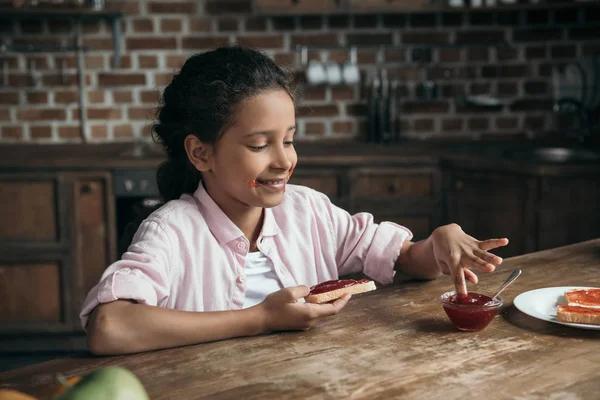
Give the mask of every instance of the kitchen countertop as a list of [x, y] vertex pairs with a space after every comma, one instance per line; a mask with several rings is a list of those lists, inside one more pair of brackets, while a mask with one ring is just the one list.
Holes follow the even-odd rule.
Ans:
[[140, 378], [152, 399], [240, 398], [251, 399], [317, 398], [422, 399], [527, 398], [596, 399], [600, 388], [598, 376], [600, 334], [598, 330], [578, 329], [530, 317], [517, 309], [512, 302], [518, 294], [537, 288], [556, 286], [600, 286], [600, 239], [507, 259], [493, 274], [479, 273], [480, 281], [475, 291], [489, 294], [499, 287], [513, 269], [522, 268], [523, 275], [503, 292], [504, 304], [500, 313], [485, 330], [472, 333], [460, 332], [451, 325], [437, 299], [444, 292], [453, 288], [449, 277], [423, 282], [408, 281], [380, 288], [376, 291], [354, 296], [340, 314], [322, 321], [311, 330], [300, 332], [284, 332], [123, 356], [105, 357], [82, 356], [51, 361], [0, 374], [0, 388], [11, 388], [44, 398], [55, 390], [54, 375], [59, 372], [68, 377], [85, 374], [99, 367], [117, 365], [130, 369]]
[[[507, 150], [552, 145], [544, 143], [510, 142], [466, 142], [408, 141], [399, 144], [389, 145], [371, 144], [355, 142], [317, 142], [313, 143], [301, 142], [296, 146], [299, 157], [299, 164], [306, 167], [351, 166], [363, 164], [376, 165], [439, 165], [459, 168], [487, 170], [544, 176], [549, 175], [574, 175], [600, 172], [600, 162], [572, 164], [546, 163], [508, 158], [504, 155]], [[4, 144], [0, 145], [0, 170], [58, 169], [74, 169], [78, 170], [134, 168], [156, 168], [165, 158], [161, 148], [156, 144], [111, 143], [109, 144], [66, 144], [54, 145]]]

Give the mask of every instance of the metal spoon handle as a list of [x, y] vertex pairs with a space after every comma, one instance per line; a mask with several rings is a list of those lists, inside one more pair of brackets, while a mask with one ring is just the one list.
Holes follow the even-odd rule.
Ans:
[[521, 273], [521, 269], [518, 269], [513, 271], [497, 292], [496, 292], [492, 298], [493, 301], [502, 291], [519, 277]]

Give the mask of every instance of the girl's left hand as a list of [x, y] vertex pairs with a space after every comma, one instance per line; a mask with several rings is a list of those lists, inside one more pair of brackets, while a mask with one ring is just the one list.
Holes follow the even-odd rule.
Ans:
[[431, 235], [433, 250], [433, 254], [437, 264], [443, 274], [451, 275], [456, 289], [456, 294], [467, 294], [466, 281], [467, 279], [475, 285], [478, 281], [477, 275], [470, 269], [475, 269], [488, 272], [494, 271], [497, 265], [502, 264], [502, 258], [488, 252], [489, 250], [508, 245], [508, 238], [483, 240], [483, 241], [478, 240], [466, 234], [458, 224], [450, 224], [436, 229]]

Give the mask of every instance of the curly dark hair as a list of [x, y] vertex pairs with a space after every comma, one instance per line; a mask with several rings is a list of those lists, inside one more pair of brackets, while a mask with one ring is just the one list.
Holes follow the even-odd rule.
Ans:
[[164, 202], [177, 199], [184, 193], [192, 193], [196, 190], [201, 179], [201, 173], [195, 169], [189, 160], [184, 147], [184, 140], [190, 134], [194, 134], [201, 142], [215, 144], [227, 129], [234, 123], [237, 107], [246, 100], [267, 91], [284, 89], [295, 103], [298, 87], [294, 85], [292, 76], [281, 69], [266, 55], [256, 50], [239, 47], [222, 47], [211, 51], [191, 56], [164, 91], [157, 117], [157, 121], [153, 127], [155, 139], [164, 146], [168, 158], [159, 168], [157, 175], [158, 189]]

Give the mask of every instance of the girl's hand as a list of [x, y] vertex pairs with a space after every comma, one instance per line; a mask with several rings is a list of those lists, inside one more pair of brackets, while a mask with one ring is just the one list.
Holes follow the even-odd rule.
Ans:
[[451, 275], [458, 295], [467, 295], [466, 279], [475, 284], [479, 281], [476, 275], [471, 269], [475, 269], [488, 272], [494, 271], [497, 265], [502, 264], [502, 258], [488, 252], [488, 250], [508, 245], [508, 239], [504, 238], [498, 239], [492, 239], [480, 241], [466, 234], [458, 224], [450, 224], [436, 229], [431, 235], [433, 251], [434, 256], [438, 266], [443, 274]]
[[307, 330], [316, 324], [320, 319], [337, 314], [347, 303], [351, 296], [349, 294], [330, 303], [321, 304], [305, 303], [299, 303], [297, 300], [309, 295], [309, 287], [302, 285], [301, 286], [285, 288], [268, 295], [264, 301], [256, 306], [260, 313], [264, 322], [262, 331], [300, 330]]

